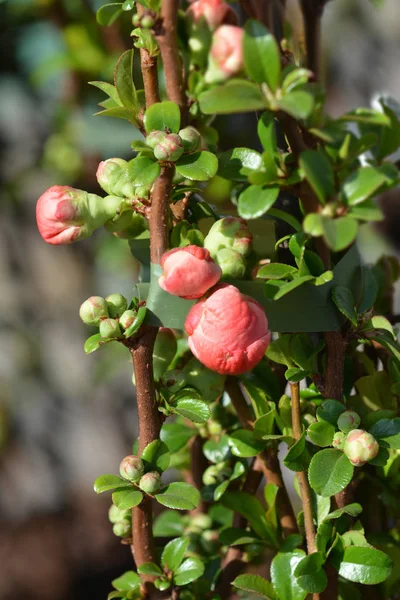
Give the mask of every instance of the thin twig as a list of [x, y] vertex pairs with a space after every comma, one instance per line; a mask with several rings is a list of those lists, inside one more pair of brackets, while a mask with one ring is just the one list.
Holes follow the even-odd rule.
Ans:
[[162, 256], [169, 246], [169, 238], [168, 215], [169, 201], [172, 190], [172, 182], [175, 171], [174, 164], [166, 163], [161, 167], [161, 172], [154, 184], [152, 195], [151, 211], [149, 223], [150, 227], [150, 250], [151, 262], [155, 264], [160, 264]]
[[301, 8], [303, 16], [305, 35], [306, 46], [307, 66], [314, 74], [316, 80], [320, 80], [321, 74], [321, 46], [320, 42], [321, 32], [321, 20], [325, 4], [326, 4], [327, 0], [300, 0]]
[[[140, 48], [141, 65], [141, 69], [143, 80], [146, 103], [146, 109], [153, 104], [160, 101], [159, 93], [157, 63], [157, 57], [150, 56], [149, 52], [145, 48]], [[145, 11], [144, 7], [138, 4], [137, 9], [139, 15], [143, 15]]]
[[177, 26], [177, 18], [180, 0], [162, 0], [161, 11], [161, 18], [162, 22], [161, 27], [156, 36], [158, 41], [164, 68], [167, 93], [169, 99], [177, 104], [181, 108], [182, 123], [186, 125], [187, 113], [187, 100], [185, 90], [183, 63], [178, 49]]

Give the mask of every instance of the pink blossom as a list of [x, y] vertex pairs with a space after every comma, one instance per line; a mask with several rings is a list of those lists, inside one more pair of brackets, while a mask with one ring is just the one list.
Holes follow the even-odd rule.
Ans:
[[79, 218], [79, 209], [73, 199], [76, 193], [81, 191], [68, 186], [52, 186], [40, 196], [36, 208], [36, 216], [38, 228], [42, 237], [47, 243], [56, 245], [63, 244], [68, 244], [74, 242], [80, 235], [82, 227]]
[[194, 355], [207, 367], [221, 374], [229, 374], [236, 375], [251, 370], [262, 358], [269, 344], [271, 335], [268, 329], [268, 321], [262, 306], [252, 298], [243, 294], [234, 286], [220, 283], [208, 297], [200, 300], [190, 311], [186, 319], [185, 328], [189, 336], [189, 346]]
[[198, 299], [220, 280], [221, 276], [221, 269], [214, 262], [211, 258], [209, 251], [195, 245], [190, 245], [182, 248], [175, 248], [165, 253], [162, 258], [161, 263], [164, 273], [159, 279], [159, 284], [161, 288], [173, 295], [188, 299]]
[[211, 30], [222, 24], [236, 24], [238, 21], [236, 13], [227, 3], [222, 0], [197, 0], [192, 3], [187, 12], [188, 15], [192, 17], [195, 22], [199, 21], [203, 16]]
[[209, 67], [206, 76], [207, 82], [211, 83], [224, 80], [239, 73], [243, 67], [243, 53], [242, 49], [243, 29], [239, 27], [231, 25], [222, 25], [214, 32], [209, 61]]

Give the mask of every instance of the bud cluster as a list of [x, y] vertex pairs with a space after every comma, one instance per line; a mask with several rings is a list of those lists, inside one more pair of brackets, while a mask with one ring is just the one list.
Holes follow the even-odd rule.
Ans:
[[227, 217], [217, 221], [214, 223], [204, 241], [204, 247], [209, 250], [210, 254], [213, 259], [220, 267], [222, 271], [222, 278], [240, 279], [244, 277], [248, 264], [247, 259], [252, 250], [252, 246], [253, 236], [249, 229], [245, 220], [240, 218], [231, 217]]
[[93, 296], [86, 300], [81, 306], [79, 312], [80, 318], [86, 325], [99, 327], [99, 332], [102, 338], [107, 339], [118, 339], [123, 337], [123, 332], [129, 329], [137, 317], [136, 311], [128, 308], [128, 303], [125, 297], [120, 294], [116, 293], [110, 295], [105, 298], [98, 296]]
[[184, 154], [190, 154], [198, 151], [202, 146], [202, 138], [200, 133], [192, 125], [180, 130], [178, 134], [161, 131], [153, 131], [146, 137], [146, 144], [154, 151], [154, 155], [156, 159], [162, 162], [176, 162]]
[[131, 510], [120, 510], [116, 505], [111, 505], [108, 515], [109, 516], [109, 520], [113, 525], [113, 532], [115, 535], [124, 539], [132, 536], [132, 521]]
[[133, 26], [138, 27], [145, 29], [150, 29], [155, 26], [156, 20], [155, 15], [149, 11], [147, 11], [143, 14], [135, 13], [132, 18], [132, 22]]
[[354, 466], [359, 467], [374, 459], [377, 455], [379, 451], [379, 444], [373, 435], [362, 429], [358, 429], [361, 422], [361, 418], [355, 411], [347, 410], [340, 415], [337, 421], [337, 425], [340, 431], [335, 433], [332, 444], [333, 447], [344, 452]]

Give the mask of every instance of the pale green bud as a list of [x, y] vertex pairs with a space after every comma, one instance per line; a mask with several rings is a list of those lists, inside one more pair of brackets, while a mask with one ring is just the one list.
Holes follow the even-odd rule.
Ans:
[[133, 455], [129, 455], [122, 460], [120, 464], [120, 475], [125, 479], [134, 483], [138, 482], [144, 474], [144, 464], [142, 460], [138, 457]]
[[119, 323], [121, 327], [125, 330], [126, 330], [132, 325], [135, 320], [137, 316], [136, 312], [132, 310], [126, 310], [121, 316], [119, 320]]
[[222, 279], [243, 279], [246, 271], [246, 259], [238, 252], [235, 250], [226, 248], [218, 251], [214, 259], [215, 261], [220, 267], [222, 271]]
[[343, 412], [339, 417], [337, 423], [338, 427], [342, 432], [347, 433], [350, 431], [358, 428], [360, 424], [361, 420], [360, 416], [356, 412], [348, 410]]
[[113, 525], [113, 533], [117, 536], [123, 538], [127, 538], [131, 536], [132, 526], [131, 527], [131, 522], [125, 519], [124, 520], [117, 522]]
[[79, 312], [80, 317], [83, 322], [88, 325], [98, 325], [101, 319], [105, 319], [109, 316], [107, 304], [104, 298], [96, 296], [93, 296], [86, 300], [81, 306]]
[[375, 438], [369, 433], [360, 429], [355, 429], [348, 433], [344, 446], [344, 452], [347, 456], [353, 465], [359, 467], [376, 457], [379, 451], [379, 445]]
[[130, 520], [130, 511], [128, 510], [123, 510], [119, 509], [116, 505], [112, 504], [109, 509], [108, 517], [110, 522], [114, 524], [125, 520]]
[[155, 472], [149, 472], [142, 476], [139, 482], [139, 486], [141, 490], [148, 494], [154, 494], [160, 489], [161, 485], [161, 477], [158, 472], [154, 471]]
[[154, 150], [157, 145], [164, 140], [167, 135], [168, 134], [164, 131], [155, 130], [150, 133], [146, 138], [146, 143], [148, 146]]
[[184, 150], [185, 153], [193, 153], [201, 149], [202, 143], [202, 138], [200, 133], [192, 126], [188, 126], [180, 130], [179, 133]]
[[126, 298], [120, 294], [116, 293], [108, 296], [106, 298], [107, 305], [109, 314], [111, 318], [117, 318], [121, 316], [127, 309], [128, 304]]
[[110, 339], [122, 337], [122, 333], [118, 321], [108, 318], [110, 319], [105, 319], [100, 322], [100, 326], [99, 331], [102, 338]]
[[336, 432], [333, 438], [332, 445], [335, 449], [343, 450], [346, 438], [346, 435], [342, 432]]
[[164, 139], [155, 146], [154, 151], [154, 156], [160, 161], [176, 162], [183, 154], [183, 147], [182, 142], [179, 136], [175, 134], [167, 134]]

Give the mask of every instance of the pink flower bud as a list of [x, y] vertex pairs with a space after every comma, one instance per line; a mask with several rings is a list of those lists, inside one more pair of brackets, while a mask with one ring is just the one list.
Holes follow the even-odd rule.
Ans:
[[192, 3], [187, 12], [187, 16], [197, 23], [200, 19], [204, 18], [210, 29], [214, 29], [220, 25], [225, 24], [237, 25], [238, 19], [236, 13], [227, 3], [222, 0], [197, 0]]
[[209, 66], [205, 78], [208, 83], [213, 83], [225, 80], [239, 73], [243, 67], [243, 56], [242, 47], [243, 29], [239, 27], [231, 25], [222, 25], [214, 33], [209, 59]]
[[144, 464], [142, 460], [138, 457], [133, 455], [129, 455], [124, 458], [120, 464], [120, 473], [122, 477], [132, 482], [138, 482], [144, 474]]
[[161, 485], [161, 477], [158, 472], [154, 471], [155, 472], [149, 472], [142, 476], [139, 482], [139, 486], [141, 490], [148, 494], [154, 494], [160, 489]]
[[180, 137], [176, 134], [168, 134], [154, 147], [154, 155], [158, 161], [169, 161], [173, 162], [178, 160], [182, 156], [184, 149]]
[[164, 273], [159, 279], [159, 284], [162, 289], [173, 295], [188, 299], [198, 299], [221, 279], [221, 269], [211, 258], [209, 251], [203, 248], [194, 245], [190, 245], [182, 248], [175, 248], [165, 253], [162, 258], [161, 263]]
[[42, 237], [47, 243], [57, 245], [68, 244], [90, 236], [94, 230], [102, 226], [106, 221], [114, 216], [122, 200], [112, 196], [104, 198], [67, 186], [52, 186], [40, 196], [36, 208], [37, 226]]
[[344, 446], [344, 452], [347, 456], [353, 465], [359, 467], [376, 457], [379, 451], [379, 444], [371, 434], [361, 429], [354, 429], [348, 433]]
[[83, 303], [80, 308], [79, 313], [81, 320], [86, 324], [90, 326], [93, 325], [99, 325], [101, 319], [105, 319], [109, 317], [108, 309], [106, 301], [104, 298], [97, 296], [92, 296]]
[[262, 359], [271, 339], [271, 335], [268, 329], [268, 321], [262, 306], [251, 297], [241, 294], [236, 287], [226, 284], [220, 284], [208, 297], [201, 300], [191, 309], [186, 319], [185, 328], [189, 336], [189, 346], [194, 355], [208, 368], [221, 374], [228, 374], [237, 375], [250, 370]]
[[335, 433], [333, 438], [332, 445], [335, 449], [343, 450], [346, 438], [345, 432], [344, 434], [342, 431]]
[[356, 412], [352, 411], [344, 411], [339, 417], [337, 423], [338, 427], [342, 432], [347, 433], [350, 431], [359, 427], [361, 420], [360, 416]]

